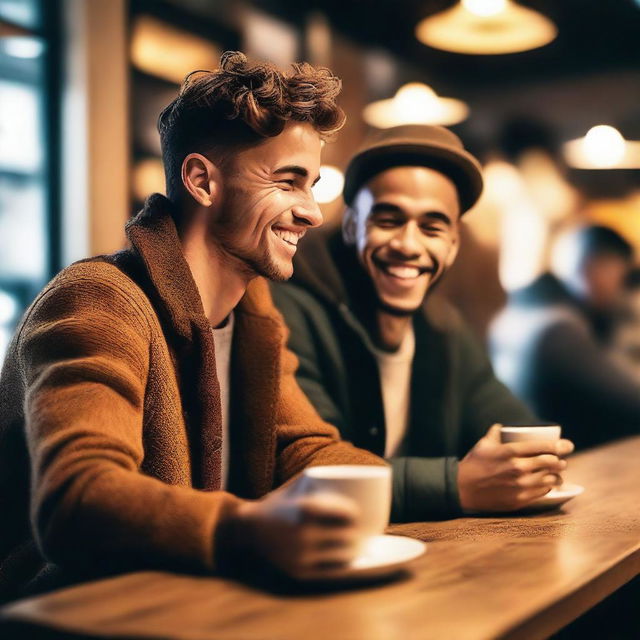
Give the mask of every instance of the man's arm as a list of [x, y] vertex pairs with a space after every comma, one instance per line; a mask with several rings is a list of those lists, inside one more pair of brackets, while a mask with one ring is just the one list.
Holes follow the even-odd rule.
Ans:
[[102, 280], [83, 276], [83, 267], [78, 270], [80, 275], [46, 291], [32, 309], [18, 342], [26, 391], [25, 412], [27, 438], [32, 468], [32, 518], [36, 540], [47, 559], [66, 567], [123, 569], [150, 566], [173, 566], [201, 569], [213, 569], [217, 527], [236, 511], [239, 500], [224, 492], [207, 493], [164, 483], [140, 472], [143, 458], [143, 407], [149, 360], [149, 327], [128, 293], [109, 278]]
[[[449, 365], [454, 368], [458, 393], [460, 420], [458, 427], [457, 455], [430, 458], [409, 456], [395, 457], [390, 460], [394, 470], [394, 519], [404, 521], [461, 516], [463, 510], [460, 499], [459, 470], [462, 457], [485, 437], [490, 426], [497, 422], [518, 424], [535, 423], [536, 417], [496, 379], [485, 351], [467, 326], [453, 309], [448, 309], [447, 323], [454, 348]], [[484, 473], [491, 474], [489, 463], [480, 470], [474, 465], [473, 474], [462, 474], [475, 484]], [[429, 419], [425, 415], [425, 429]]]

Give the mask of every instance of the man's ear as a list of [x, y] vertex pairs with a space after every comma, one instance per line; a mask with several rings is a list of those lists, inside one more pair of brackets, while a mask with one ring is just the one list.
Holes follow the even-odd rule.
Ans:
[[451, 248], [449, 253], [446, 259], [446, 269], [450, 268], [454, 263], [459, 251], [460, 247], [461, 236], [462, 230], [461, 225], [463, 224], [459, 219], [456, 223], [456, 232], [454, 237], [454, 241]]
[[346, 245], [355, 245], [357, 236], [357, 213], [354, 208], [348, 207], [344, 213], [342, 221], [342, 231], [343, 239]]
[[197, 204], [206, 207], [212, 206], [219, 194], [221, 183], [220, 171], [216, 165], [203, 155], [198, 153], [191, 153], [184, 158], [181, 169], [181, 176], [184, 187]]

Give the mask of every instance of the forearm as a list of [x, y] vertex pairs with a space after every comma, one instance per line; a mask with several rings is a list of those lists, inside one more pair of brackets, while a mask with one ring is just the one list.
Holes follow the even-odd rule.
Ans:
[[392, 521], [406, 522], [455, 517], [461, 514], [457, 485], [458, 460], [454, 457], [425, 458], [419, 457], [397, 457], [389, 459], [393, 470], [393, 494]]

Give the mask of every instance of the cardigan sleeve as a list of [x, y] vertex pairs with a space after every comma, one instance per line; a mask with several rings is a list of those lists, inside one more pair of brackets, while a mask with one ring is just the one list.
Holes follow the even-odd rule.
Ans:
[[238, 499], [224, 492], [205, 493], [187, 487], [171, 486], [141, 472], [143, 456], [143, 406], [149, 362], [149, 328], [130, 294], [106, 279], [70, 277], [61, 284], [50, 286], [34, 304], [20, 334], [18, 346], [25, 389], [25, 425], [32, 470], [31, 512], [34, 535], [46, 559], [65, 568], [87, 571], [158, 567], [213, 569], [216, 532], [237, 507]]

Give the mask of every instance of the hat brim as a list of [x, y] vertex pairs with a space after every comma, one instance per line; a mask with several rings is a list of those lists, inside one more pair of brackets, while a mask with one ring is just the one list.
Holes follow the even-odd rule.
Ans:
[[420, 166], [429, 168], [442, 173], [451, 179], [457, 188], [462, 214], [471, 208], [477, 201], [483, 189], [483, 179], [480, 165], [472, 155], [463, 150], [434, 144], [427, 145], [408, 142], [397, 143], [371, 147], [357, 154], [350, 163], [345, 175], [344, 200], [350, 206], [360, 188], [374, 176], [390, 168], [405, 166]]

